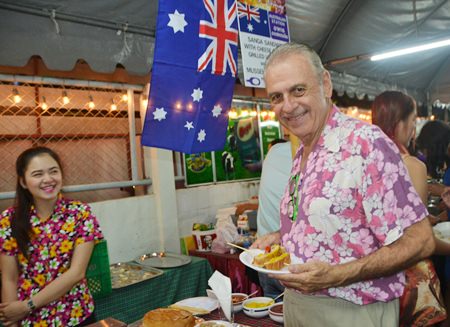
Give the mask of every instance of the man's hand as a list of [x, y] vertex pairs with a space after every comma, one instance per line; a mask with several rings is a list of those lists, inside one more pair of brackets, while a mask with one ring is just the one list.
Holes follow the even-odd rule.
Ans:
[[444, 202], [447, 206], [449, 209], [450, 207], [450, 187], [446, 187], [442, 193], [441, 196]]
[[311, 261], [304, 264], [291, 264], [288, 268], [292, 274], [277, 274], [275, 275], [269, 274], [269, 277], [278, 279], [285, 286], [289, 288], [293, 288], [305, 293], [309, 293], [332, 287], [340, 286], [341, 280], [336, 266], [333, 266], [327, 263], [316, 261]]
[[258, 238], [250, 247], [252, 249], [266, 249], [269, 245], [269, 247], [273, 244], [279, 244], [281, 240], [280, 232], [272, 232], [274, 233], [270, 233]]

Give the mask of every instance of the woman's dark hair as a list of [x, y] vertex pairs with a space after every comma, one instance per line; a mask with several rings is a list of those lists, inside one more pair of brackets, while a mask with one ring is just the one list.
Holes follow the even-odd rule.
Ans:
[[401, 121], [405, 121], [416, 109], [416, 105], [413, 98], [399, 91], [385, 91], [376, 97], [372, 105], [372, 123], [380, 127], [387, 136], [396, 143], [401, 153], [406, 153], [409, 151], [395, 139], [395, 130], [397, 126]]
[[33, 203], [33, 197], [30, 192], [21, 185], [21, 180], [25, 180], [25, 173], [31, 160], [38, 156], [46, 154], [52, 157], [58, 164], [61, 170], [62, 168], [61, 161], [58, 155], [52, 150], [46, 147], [35, 147], [26, 150], [20, 154], [16, 161], [16, 170], [17, 178], [14, 215], [13, 215], [11, 224], [12, 232], [12, 236], [16, 239], [18, 246], [20, 252], [28, 258], [28, 248], [30, 240], [31, 227], [30, 216], [30, 210]]
[[443, 169], [445, 163], [449, 168], [450, 164], [450, 157], [448, 152], [448, 148], [450, 141], [450, 126], [443, 122], [438, 120], [427, 122], [422, 128], [416, 142], [417, 146], [424, 154], [426, 158], [426, 163], [428, 174], [433, 178], [438, 178], [442, 177], [439, 171]]

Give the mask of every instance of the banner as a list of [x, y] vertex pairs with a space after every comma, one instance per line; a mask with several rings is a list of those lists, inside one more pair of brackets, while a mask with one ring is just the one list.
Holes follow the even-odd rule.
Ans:
[[142, 145], [168, 149], [188, 153], [197, 153], [223, 149], [225, 142], [228, 119], [227, 114], [231, 104], [237, 70], [237, 46], [238, 36], [237, 9], [235, 0], [160, 0], [159, 5], [156, 32], [155, 51], [152, 72], [149, 98], [142, 136]]
[[284, 43], [289, 42], [289, 37], [288, 20], [286, 15], [285, 0], [257, 1], [253, 0], [237, 0], [238, 9], [239, 33], [244, 73], [245, 86], [259, 88], [264, 88], [265, 86], [263, 75], [264, 73], [264, 66], [266, 59], [273, 49], [279, 45]]

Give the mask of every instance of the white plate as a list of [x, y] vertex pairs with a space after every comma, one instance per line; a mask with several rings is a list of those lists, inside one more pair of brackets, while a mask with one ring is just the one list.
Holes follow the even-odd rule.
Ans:
[[434, 226], [433, 225], [433, 230], [436, 237], [441, 240], [445, 242], [450, 243], [450, 222], [441, 222]]
[[[177, 308], [181, 308], [191, 312], [198, 316], [199, 315], [201, 315], [209, 313], [214, 310], [218, 308], [218, 300], [205, 296], [201, 297], [198, 297], [188, 298], [175, 303], [169, 307]], [[193, 308], [202, 310], [206, 310], [205, 311], [204, 313], [193, 312], [188, 308]]]
[[210, 321], [205, 321], [200, 323], [196, 325], [195, 326], [195, 327], [199, 327], [208, 326], [208, 323], [213, 323], [220, 324], [221, 327], [233, 327], [233, 324], [230, 323], [226, 321], [214, 320]]
[[[259, 254], [264, 253], [264, 251], [260, 249], [250, 249], [250, 250], [242, 252], [239, 257], [240, 261], [245, 265], [259, 272], [265, 273], [276, 274], [285, 274], [290, 273], [288, 270], [288, 266], [283, 267], [281, 270], [271, 270], [259, 267], [252, 264], [253, 260], [254, 257]], [[296, 264], [301, 263], [299, 258], [291, 254], [290, 256], [291, 258], [291, 264]]]

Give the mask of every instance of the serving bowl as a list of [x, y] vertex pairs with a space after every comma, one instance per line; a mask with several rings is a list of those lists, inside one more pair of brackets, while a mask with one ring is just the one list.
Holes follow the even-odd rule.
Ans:
[[248, 295], [244, 293], [232, 293], [231, 296], [232, 296], [233, 312], [236, 312], [234, 313], [241, 311], [243, 307], [242, 306], [244, 301], [248, 299]]
[[283, 315], [283, 302], [279, 302], [274, 304], [269, 308], [269, 317], [276, 322], [281, 323], [283, 323], [284, 320]]
[[269, 309], [274, 302], [273, 298], [267, 297], [254, 297], [256, 298], [251, 298], [244, 301], [242, 305], [244, 313], [250, 317], [259, 318], [267, 316], [269, 313]]

